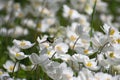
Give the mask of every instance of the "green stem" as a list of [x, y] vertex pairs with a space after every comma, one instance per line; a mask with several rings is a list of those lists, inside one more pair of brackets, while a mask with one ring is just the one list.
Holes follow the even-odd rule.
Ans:
[[12, 77], [14, 77], [14, 71], [18, 61], [16, 61], [14, 65], [12, 73]]
[[50, 59], [50, 60], [53, 59], [53, 58], [56, 53], [57, 52], [55, 52]]
[[96, 9], [97, 0], [95, 0], [94, 6], [93, 7], [93, 11], [91, 16], [92, 16], [90, 24], [91, 29], [90, 32], [90, 37], [94, 36], [93, 35], [93, 28], [94, 16]]
[[76, 44], [80, 37], [80, 35], [76, 40], [73, 46], [73, 51], [74, 49]]

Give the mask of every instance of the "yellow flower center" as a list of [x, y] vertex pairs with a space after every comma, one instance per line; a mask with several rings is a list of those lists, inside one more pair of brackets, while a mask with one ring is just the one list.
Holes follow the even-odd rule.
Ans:
[[40, 23], [38, 23], [37, 26], [39, 28], [41, 28], [42, 24]]
[[62, 51], [62, 48], [59, 46], [57, 46], [56, 49], [60, 51]]
[[0, 75], [4, 74], [2, 73], [4, 72], [0, 71]]
[[66, 75], [66, 76], [68, 80], [72, 78], [71, 75], [67, 74]]
[[48, 24], [51, 24], [52, 22], [53, 21], [49, 19], [48, 21], [47, 19]]
[[73, 12], [74, 11], [70, 9], [68, 13], [70, 17], [71, 15], [72, 17]]
[[19, 17], [23, 17], [23, 13], [19, 13], [18, 17], [19, 15]]
[[25, 46], [26, 44], [23, 40], [20, 44], [21, 46]]
[[114, 58], [115, 57], [113, 52], [112, 52], [108, 55], [112, 58]]
[[82, 43], [86, 44], [88, 42], [84, 39], [82, 39]]
[[118, 39], [116, 40], [119, 45], [120, 43], [120, 39]]
[[72, 35], [71, 37], [70, 35], [70, 40], [73, 41], [77, 40], [76, 39], [76, 37]]
[[85, 19], [80, 19], [79, 22], [80, 24], [84, 24], [85, 23]]
[[17, 52], [15, 56], [18, 57], [21, 55], [18, 53]]
[[89, 5], [86, 5], [85, 8], [86, 10], [90, 10], [91, 9]]
[[9, 69], [11, 71], [13, 71], [14, 67], [15, 66], [10, 66]]
[[48, 51], [47, 54], [50, 55], [51, 53], [52, 52]]
[[89, 50], [85, 49], [84, 52], [86, 54], [88, 54]]
[[90, 63], [89, 61], [86, 65], [86, 66], [91, 67], [92, 65], [91, 61]]
[[110, 30], [109, 34], [112, 35], [114, 35], [115, 31], [114, 29], [110, 29]]
[[105, 79], [108, 80], [110, 80], [110, 78]]

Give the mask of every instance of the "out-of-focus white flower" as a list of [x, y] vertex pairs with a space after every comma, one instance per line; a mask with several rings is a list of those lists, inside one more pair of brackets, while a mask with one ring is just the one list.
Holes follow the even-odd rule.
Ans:
[[9, 77], [11, 76], [6, 72], [2, 72], [4, 71], [0, 70], [0, 80], [7, 80], [5, 79], [9, 80], [13, 80], [15, 79]]
[[80, 14], [78, 21], [79, 24], [82, 25], [87, 31], [87, 29], [90, 30], [90, 24], [86, 15]]
[[120, 75], [115, 75], [117, 76], [114, 76], [112, 80], [119, 80], [120, 79]]
[[77, 40], [78, 36], [75, 32], [73, 32], [68, 29], [67, 30], [67, 35], [69, 39], [71, 42], [75, 42]]
[[99, 72], [97, 73], [96, 73], [94, 77], [95, 77], [95, 80], [113, 80], [113, 79], [112, 75], [105, 73]]
[[96, 50], [95, 51], [91, 48], [90, 47], [88, 48], [77, 47], [76, 49], [75, 47], [76, 52], [84, 55], [88, 55], [88, 56], [93, 54]]
[[41, 40], [38, 36], [37, 39], [37, 40], [39, 44], [40, 50], [44, 50], [42, 49], [47, 48], [51, 45], [50, 44], [47, 40], [48, 36], [46, 35], [44, 35]]
[[72, 19], [72, 20], [75, 19], [79, 18], [79, 14], [76, 10], [72, 9], [71, 9], [66, 5], [64, 5], [63, 8], [63, 15], [64, 17]]
[[52, 12], [48, 9], [46, 8], [44, 8], [40, 6], [38, 8], [38, 12], [44, 15], [49, 16], [53, 16]]
[[61, 80], [62, 76], [62, 70], [64, 69], [60, 68], [64, 66], [62, 66], [63, 64], [62, 62], [61, 64], [57, 62], [51, 61], [49, 64], [44, 66], [45, 70], [45, 71], [49, 77], [50, 77], [55, 80]]
[[15, 57], [17, 60], [21, 60], [29, 56], [26, 55], [22, 52], [12, 52], [11, 55]]
[[[23, 28], [20, 26], [16, 26], [15, 28], [11, 29], [12, 30], [14, 31], [11, 33], [12, 38], [13, 37], [17, 37], [21, 36], [26, 35], [28, 34], [28, 30]], [[9, 29], [9, 33], [10, 31]]]
[[46, 65], [50, 63], [50, 61], [47, 55], [46, 54], [42, 54], [38, 56], [36, 53], [32, 53], [29, 57], [29, 58], [32, 63], [32, 64], [37, 65], [45, 66]]
[[53, 55], [56, 56], [53, 54], [56, 54], [54, 49], [52, 48], [54, 47], [51, 47], [47, 48], [47, 54], [50, 59]]
[[68, 51], [69, 47], [66, 43], [61, 42], [61, 43], [56, 44], [54, 49], [56, 49], [54, 50], [58, 53], [66, 53]]
[[36, 23], [31, 19], [24, 19], [22, 22], [22, 24], [28, 26], [29, 28], [33, 28], [33, 30], [36, 26]]
[[71, 56], [68, 54], [56, 54], [55, 57], [56, 59], [60, 59], [66, 62], [69, 61]]
[[73, 72], [71, 68], [67, 67], [68, 68], [64, 68], [62, 74], [62, 80], [73, 80]]
[[[8, 59], [4, 65], [3, 63], [3, 67], [9, 72], [13, 72], [13, 68], [14, 70], [15, 73], [18, 69], [18, 64], [17, 62], [16, 67], [15, 64], [15, 63], [9, 60]], [[14, 69], [14, 65], [15, 67]]]
[[41, 32], [45, 32], [49, 30], [47, 29], [51, 28], [49, 27], [55, 23], [55, 18], [46, 18], [44, 19], [40, 22], [37, 24], [37, 30]]
[[89, 15], [91, 15], [93, 11], [93, 9], [91, 5], [90, 4], [86, 4], [85, 8], [85, 12]]
[[93, 73], [89, 70], [85, 68], [81, 68], [83, 69], [79, 71], [78, 77], [80, 77], [80, 80], [95, 80], [94, 77]]
[[[108, 4], [101, 0], [97, 0], [96, 9], [97, 11], [102, 12], [107, 12], [108, 10], [107, 11]], [[94, 0], [93, 0], [94, 2], [96, 1]]]
[[13, 41], [14, 45], [22, 49], [27, 49], [33, 46], [35, 43], [32, 44], [30, 41], [22, 40], [21, 41], [19, 40], [14, 39]]
[[116, 66], [114, 64], [113, 69], [113, 70], [117, 72], [117, 74], [120, 74], [120, 64]]
[[72, 54], [71, 60], [77, 62], [83, 63], [85, 61], [83, 60], [89, 59], [89, 57], [85, 55], [81, 54], [74, 54], [73, 56]]
[[0, 35], [4, 36], [8, 35], [7, 30], [6, 28], [0, 28]]
[[20, 66], [23, 70], [28, 71], [29, 71], [34, 68], [34, 65], [26, 66], [24, 64], [20, 64]]
[[34, 63], [35, 65], [40, 63], [40, 59], [38, 55], [36, 53], [32, 53], [29, 57], [29, 58], [33, 65]]
[[19, 48], [15, 46], [11, 46], [13, 47], [8, 46], [8, 48], [7, 48], [10, 54], [11, 55], [9, 55], [11, 59], [15, 61], [15, 57], [10, 53], [16, 52], [20, 52], [20, 48]]
[[106, 24], [111, 25], [113, 18], [113, 17], [114, 16], [110, 15], [101, 14], [100, 16], [100, 20], [101, 19], [103, 23], [108, 23]]

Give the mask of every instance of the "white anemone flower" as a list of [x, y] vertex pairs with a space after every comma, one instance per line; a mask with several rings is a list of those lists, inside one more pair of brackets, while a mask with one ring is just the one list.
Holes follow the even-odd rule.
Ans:
[[14, 45], [18, 47], [19, 48], [23, 49], [27, 49], [33, 46], [35, 43], [31, 43], [30, 41], [22, 40], [18, 40], [14, 39], [13, 41]]
[[25, 52], [20, 52], [20, 49], [15, 46], [11, 46], [13, 47], [8, 47], [8, 50], [10, 55], [9, 55], [11, 59], [12, 57], [13, 61], [14, 59], [21, 60], [27, 57], [29, 57], [23, 53]]
[[83, 63], [85, 59], [89, 59], [89, 57], [85, 55], [81, 54], [74, 54], [73, 56], [72, 54], [71, 60], [75, 62], [78, 62]]
[[39, 65], [44, 66], [50, 63], [50, 61], [47, 55], [43, 54], [38, 56], [36, 53], [32, 53], [29, 57], [29, 58], [33, 65]]
[[58, 43], [54, 46], [56, 47], [54, 48], [57, 53], [66, 53], [68, 51], [69, 47], [66, 43], [60, 42], [62, 43]]
[[38, 36], [37, 40], [39, 44], [40, 50], [45, 49], [43, 48], [47, 48], [51, 45], [50, 44], [47, 40], [48, 36], [46, 35], [42, 37], [42, 38], [41, 40]]
[[85, 68], [82, 68], [82, 70], [80, 70], [78, 75], [80, 78], [80, 80], [95, 80], [94, 77], [93, 73], [89, 70]]
[[103, 29], [104, 32], [110, 37], [115, 37], [119, 36], [119, 31], [114, 27], [112, 27], [106, 24], [104, 24], [102, 29]]
[[[0, 74], [0, 80], [13, 80], [15, 79], [9, 77], [11, 76], [6, 72], [2, 72], [4, 73]], [[1, 69], [0, 71], [1, 73]]]
[[31, 19], [24, 19], [22, 22], [23, 25], [25, 25], [30, 28], [34, 29], [36, 26], [35, 22]]
[[73, 72], [71, 68], [69, 67], [67, 67], [63, 69], [62, 76], [62, 80], [73, 80]]
[[[116, 63], [116, 65], [120, 64], [120, 53], [119, 55], [120, 50], [116, 50], [112, 51], [107, 51], [105, 55], [106, 55], [107, 59], [109, 60], [109, 64], [115, 65]], [[113, 63], [111, 63], [112, 60]]]
[[93, 9], [91, 5], [90, 4], [86, 4], [85, 8], [85, 12], [89, 15], [91, 15], [93, 11]]
[[34, 68], [34, 65], [31, 65], [27, 66], [23, 64], [20, 64], [20, 66], [23, 70], [28, 71], [32, 71], [30, 70]]
[[80, 14], [76, 11], [77, 10], [71, 9], [66, 5], [64, 5], [63, 8], [63, 16], [67, 18], [74, 19], [80, 18], [79, 17]]
[[78, 47], [75, 49], [77, 53], [83, 54], [88, 56], [93, 54], [95, 51], [90, 47], [91, 48], [86, 48]]
[[74, 32], [72, 31], [69, 30], [71, 29], [67, 29], [67, 35], [68, 37], [71, 42], [75, 42], [79, 36]]
[[95, 70], [95, 71], [100, 69], [100, 66], [98, 66], [96, 61], [93, 59], [87, 59], [89, 60], [85, 60], [84, 63], [85, 67], [86, 67], [91, 70]]
[[22, 52], [12, 52], [11, 55], [13, 55], [17, 60], [21, 60], [29, 56], [26, 55]]
[[[16, 64], [16, 67], [15, 64], [15, 63], [9, 60], [8, 59], [4, 65], [3, 63], [3, 67], [6, 69], [7, 69], [8, 72], [13, 72], [13, 69], [15, 73], [18, 69], [18, 64]], [[13, 67], [15, 66], [15, 68]]]
[[95, 74], [95, 80], [113, 80], [113, 79], [112, 75], [105, 73], [99, 72]]

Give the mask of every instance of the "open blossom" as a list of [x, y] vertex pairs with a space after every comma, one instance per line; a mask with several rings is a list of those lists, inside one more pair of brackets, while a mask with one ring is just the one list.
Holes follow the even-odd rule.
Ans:
[[9, 55], [11, 59], [16, 60], [14, 59], [21, 60], [25, 58], [29, 56], [27, 55], [25, 55], [23, 51], [22, 53], [19, 48], [15, 46], [11, 46], [13, 47], [8, 47]]
[[89, 59], [84, 61], [84, 65], [88, 68], [92, 70], [99, 70], [101, 68], [97, 65], [97, 61], [96, 61], [93, 59]]
[[17, 60], [21, 60], [29, 56], [25, 55], [23, 52], [12, 52], [11, 55], [12, 56], [16, 58]]
[[19, 48], [23, 49], [27, 49], [33, 46], [35, 43], [31, 43], [30, 41], [22, 40], [18, 40], [14, 39], [13, 41], [14, 45], [18, 47]]
[[85, 12], [90, 15], [91, 15], [93, 11], [93, 7], [89, 4], [86, 4], [85, 8]]
[[47, 40], [48, 36], [46, 35], [44, 35], [41, 40], [40, 37], [37, 37], [37, 42], [38, 40], [40, 50], [42, 50], [42, 49], [50, 47], [50, 44]]
[[[120, 63], [120, 53], [119, 55], [120, 50], [114, 50], [112, 51], [107, 51], [105, 54], [108, 60], [109, 64], [114, 65], [119, 65]], [[112, 60], [113, 63], [111, 63]]]
[[113, 79], [112, 75], [105, 73], [99, 72], [95, 74], [95, 80], [113, 80]]
[[[13, 69], [15, 73], [18, 69], [18, 64], [16, 64], [16, 67], [15, 64], [15, 63], [9, 60], [8, 59], [4, 65], [3, 63], [3, 67], [9, 72], [13, 72]], [[15, 68], [13, 67], [15, 66]]]
[[74, 54], [73, 56], [72, 54], [71, 60], [75, 62], [78, 62], [83, 63], [85, 61], [83, 60], [89, 59], [89, 57], [85, 55], [81, 54]]
[[[119, 16], [115, 15], [114, 17], [114, 13], [116, 14], [120, 12], [116, 5], [109, 3], [109, 1], [101, 0], [26, 0], [22, 1], [18, 0], [0, 0], [0, 58], [0, 80], [119, 80], [120, 78], [120, 22]], [[110, 0], [116, 4], [120, 0]], [[113, 6], [109, 8], [111, 9], [107, 9], [107, 4]], [[101, 27], [99, 26], [105, 24]], [[101, 18], [101, 20], [98, 19]]]
[[72, 9], [71, 9], [66, 5], [64, 5], [63, 8], [63, 16], [67, 18], [74, 19], [79, 18], [79, 14], [76, 10]]
[[56, 44], [55, 47], [55, 51], [58, 53], [66, 53], [67, 52], [69, 47], [68, 46], [66, 43], [61, 43], [63, 42]]
[[103, 30], [107, 35], [111, 37], [115, 37], [119, 36], [119, 31], [114, 27], [112, 27], [106, 24], [103, 25]]
[[38, 56], [36, 53], [32, 53], [29, 57], [29, 58], [33, 65], [39, 65], [44, 66], [50, 63], [50, 61], [47, 55], [46, 54], [42, 54]]

